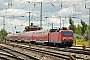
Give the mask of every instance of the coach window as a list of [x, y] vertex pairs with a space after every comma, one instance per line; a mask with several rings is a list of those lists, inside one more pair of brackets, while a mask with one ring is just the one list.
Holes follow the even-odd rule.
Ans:
[[44, 32], [41, 32], [42, 35]]
[[42, 33], [43, 35], [43, 32]]
[[33, 33], [34, 35], [34, 32]]
[[41, 32], [38, 32], [38, 34], [41, 34]]
[[38, 32], [35, 33], [38, 34]]

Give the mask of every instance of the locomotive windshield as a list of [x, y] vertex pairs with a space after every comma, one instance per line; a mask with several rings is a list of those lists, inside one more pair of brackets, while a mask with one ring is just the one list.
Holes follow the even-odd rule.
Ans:
[[69, 31], [65, 31], [61, 33], [63, 34], [61, 35], [66, 36], [72, 36], [73, 33]]

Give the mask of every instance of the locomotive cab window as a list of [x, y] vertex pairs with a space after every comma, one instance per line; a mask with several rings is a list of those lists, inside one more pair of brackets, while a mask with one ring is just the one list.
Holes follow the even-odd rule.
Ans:
[[73, 33], [69, 31], [66, 31], [62, 32], [62, 35], [65, 36], [72, 36], [73, 34]]

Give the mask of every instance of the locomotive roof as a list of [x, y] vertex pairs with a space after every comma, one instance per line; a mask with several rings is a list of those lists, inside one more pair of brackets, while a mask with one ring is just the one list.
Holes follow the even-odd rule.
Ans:
[[59, 30], [62, 31], [74, 31], [72, 30]]

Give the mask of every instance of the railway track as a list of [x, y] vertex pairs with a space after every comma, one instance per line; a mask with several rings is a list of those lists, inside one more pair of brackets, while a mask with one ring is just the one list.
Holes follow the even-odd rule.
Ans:
[[10, 55], [3, 53], [5, 52], [0, 52], [0, 59], [3, 60], [9, 60], [9, 59], [5, 57], [7, 57], [11, 56]]
[[[2, 57], [5, 56], [9, 58], [9, 60], [15, 59], [16, 60], [29, 60], [27, 59], [34, 60], [40, 60], [36, 58], [25, 54], [12, 49], [8, 48], [4, 46], [1, 46], [0, 44], [0, 50], [4, 51], [5, 52], [9, 54], [1, 54], [4, 56], [0, 56], [0, 57], [4, 59], [6, 57]], [[8, 60], [8, 59], [7, 58], [7, 60]]]
[[[48, 46], [36, 45], [32, 44], [32, 46], [36, 46], [36, 47], [49, 49], [54, 50], [66, 52], [74, 53], [79, 54], [90, 55], [90, 50], [88, 49], [87, 48], [84, 52], [81, 47], [79, 48], [71, 48], [73, 47], [68, 48], [64, 48], [54, 47]], [[22, 45], [22, 46], [27, 45], [28, 47], [28, 44], [26, 43], [18, 43]], [[12, 43], [11, 45], [13, 45]]]
[[[65, 59], [71, 59], [69, 58], [71, 53], [76, 53], [74, 54], [79, 53], [77, 51], [75, 52], [69, 51], [71, 50], [63, 49], [61, 50], [56, 48], [46, 47], [43, 49], [42, 48], [44, 47], [38, 46], [41, 48], [37, 49], [39, 48], [35, 49], [37, 48], [29, 48], [28, 46], [26, 47], [24, 46], [19, 46], [19, 48], [22, 48], [23, 47], [23, 49], [26, 49], [38, 52], [46, 54], [57, 57]], [[78, 56], [75, 57], [78, 59], [84, 59], [84, 56], [83, 58]], [[53, 49], [53, 50], [52, 51], [52, 49]], [[66, 51], [65, 52], [65, 50], [66, 50]]]
[[[25, 50], [37, 52], [42, 54], [43, 57], [45, 55], [43, 54], [49, 55], [54, 57], [58, 57], [59, 59], [63, 58], [64, 59], [70, 59], [59, 55], [57, 55], [48, 51], [47, 52], [43, 50], [42, 52], [39, 48], [38, 50], [34, 48], [27, 47], [18, 45], [19, 46], [15, 45], [14, 46], [14, 47], [18, 47], [20, 49], [21, 48], [22, 50], [22, 47], [24, 52]], [[6, 44], [12, 46], [14, 45], [11, 44]], [[36, 60], [36, 59], [35, 58], [35, 60]]]
[[24, 60], [22, 58], [18, 58], [15, 56], [5, 53], [1, 52], [3, 53], [0, 53], [0, 59], [5, 60], [12, 60], [10, 59], [17, 60]]
[[[89, 51], [90, 53], [90, 51], [86, 50], [88, 51], [84, 52], [82, 50], [82, 53], [80, 49], [76, 49], [72, 48], [66, 49], [61, 48], [51, 47], [38, 45], [36, 46], [40, 48], [35, 48], [31, 47], [31, 49], [29, 46], [21, 44], [23, 43], [20, 44], [16, 45], [18, 44], [9, 44], [7, 45], [12, 45], [13, 47], [13, 45], [24, 50], [28, 50], [33, 51], [40, 53], [45, 54], [56, 57], [64, 59], [68, 59], [69, 60], [70, 54], [72, 53], [79, 54], [83, 54], [90, 55]], [[78, 59], [84, 59], [84, 58], [77, 56], [75, 57]], [[52, 52], [52, 50], [53, 50], [53, 51]], [[55, 51], [56, 51], [56, 52], [55, 53]], [[86, 54], [86, 52], [87, 52], [87, 53]]]

